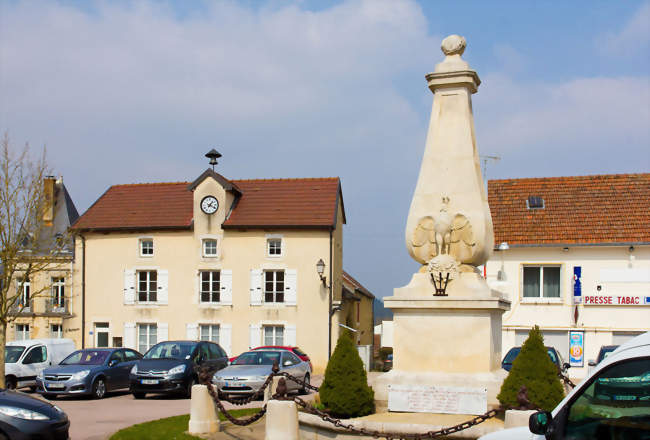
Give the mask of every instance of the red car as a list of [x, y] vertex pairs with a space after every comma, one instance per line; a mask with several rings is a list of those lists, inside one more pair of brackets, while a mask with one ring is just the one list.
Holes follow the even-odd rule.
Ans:
[[[292, 352], [302, 360], [309, 363], [311, 369], [313, 372], [313, 367], [310, 360], [309, 356], [297, 346], [260, 346], [251, 350], [275, 349], [280, 349], [287, 350]], [[230, 357], [229, 361], [231, 362], [239, 356]]]

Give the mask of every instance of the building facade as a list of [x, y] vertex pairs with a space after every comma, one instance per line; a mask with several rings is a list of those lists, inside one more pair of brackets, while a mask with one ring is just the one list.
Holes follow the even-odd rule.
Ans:
[[31, 262], [33, 267], [38, 267], [31, 275], [19, 270], [13, 278], [7, 298], [12, 298], [18, 295], [9, 312], [13, 319], [7, 328], [7, 341], [40, 338], [56, 338], [69, 337], [65, 332], [68, 322], [77, 311], [73, 307], [73, 296], [74, 292], [72, 279], [74, 259], [74, 242], [67, 234], [68, 227], [79, 217], [75, 206], [61, 178], [47, 177], [43, 180], [45, 201], [42, 226], [35, 243], [31, 243], [22, 255], [26, 262]]
[[[82, 293], [75, 297], [75, 308], [84, 311], [72, 325], [80, 346], [127, 346], [143, 353], [159, 341], [177, 339], [207, 339], [219, 342], [230, 356], [260, 345], [298, 345], [310, 355], [316, 372], [322, 371], [327, 363], [330, 304], [339, 305], [331, 315], [332, 345], [336, 341], [350, 301], [344, 297], [342, 261], [342, 231], [345, 215], [339, 178], [306, 179], [244, 180], [230, 181], [212, 170], [207, 170], [193, 182], [117, 185], [108, 189], [71, 228], [77, 236], [75, 287]], [[325, 264], [324, 283], [317, 272], [316, 264], [321, 259]]]
[[514, 346], [521, 346], [533, 325], [540, 325], [547, 345], [554, 346], [572, 366], [568, 374], [579, 379], [587, 374], [589, 360], [595, 359], [602, 345], [618, 345], [643, 332], [650, 330], [650, 174], [626, 174], [568, 177], [495, 180], [489, 182], [488, 190], [495, 235], [495, 252], [485, 268], [491, 288], [502, 291], [511, 302], [511, 310], [503, 315], [503, 352]]

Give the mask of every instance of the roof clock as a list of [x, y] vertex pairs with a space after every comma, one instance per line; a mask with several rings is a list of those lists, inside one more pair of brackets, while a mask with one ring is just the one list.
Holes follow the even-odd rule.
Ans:
[[201, 209], [204, 213], [209, 215], [213, 214], [218, 210], [219, 204], [217, 198], [211, 195], [209, 195], [204, 197], [201, 201], [200, 205]]

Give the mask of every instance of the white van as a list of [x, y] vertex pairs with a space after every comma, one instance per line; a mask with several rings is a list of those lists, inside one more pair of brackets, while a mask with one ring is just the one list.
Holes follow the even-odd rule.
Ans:
[[518, 427], [491, 433], [479, 438], [479, 440], [541, 440], [636, 439], [647, 438], [650, 428], [650, 332], [638, 336], [622, 345], [595, 367], [592, 373], [570, 392], [557, 406], [552, 412], [539, 411], [531, 415], [528, 427]]
[[5, 349], [5, 378], [6, 388], [11, 389], [26, 387], [36, 388], [36, 376], [42, 371], [49, 366], [56, 365], [76, 349], [74, 342], [70, 339], [58, 339], [33, 339], [7, 342]]

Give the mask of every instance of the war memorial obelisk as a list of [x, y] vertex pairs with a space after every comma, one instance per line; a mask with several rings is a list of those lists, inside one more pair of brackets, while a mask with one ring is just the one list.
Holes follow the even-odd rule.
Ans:
[[477, 92], [480, 81], [478, 76], [461, 57], [466, 46], [465, 39], [454, 34], [442, 40], [442, 50], [446, 57], [426, 78], [434, 99], [423, 159], [406, 226], [406, 245], [409, 253], [421, 266], [406, 286], [394, 289], [393, 296], [384, 298], [384, 305], [393, 310], [394, 342], [394, 368], [373, 382], [378, 408], [387, 407], [392, 411], [427, 411], [423, 396], [442, 396], [450, 402], [450, 412], [470, 414], [484, 412], [483, 407], [497, 405], [496, 395], [505, 375], [500, 369], [502, 313], [510, 308], [511, 303], [489, 288], [478, 267], [488, 260], [494, 244], [492, 221], [481, 173], [475, 135], [471, 95]]

